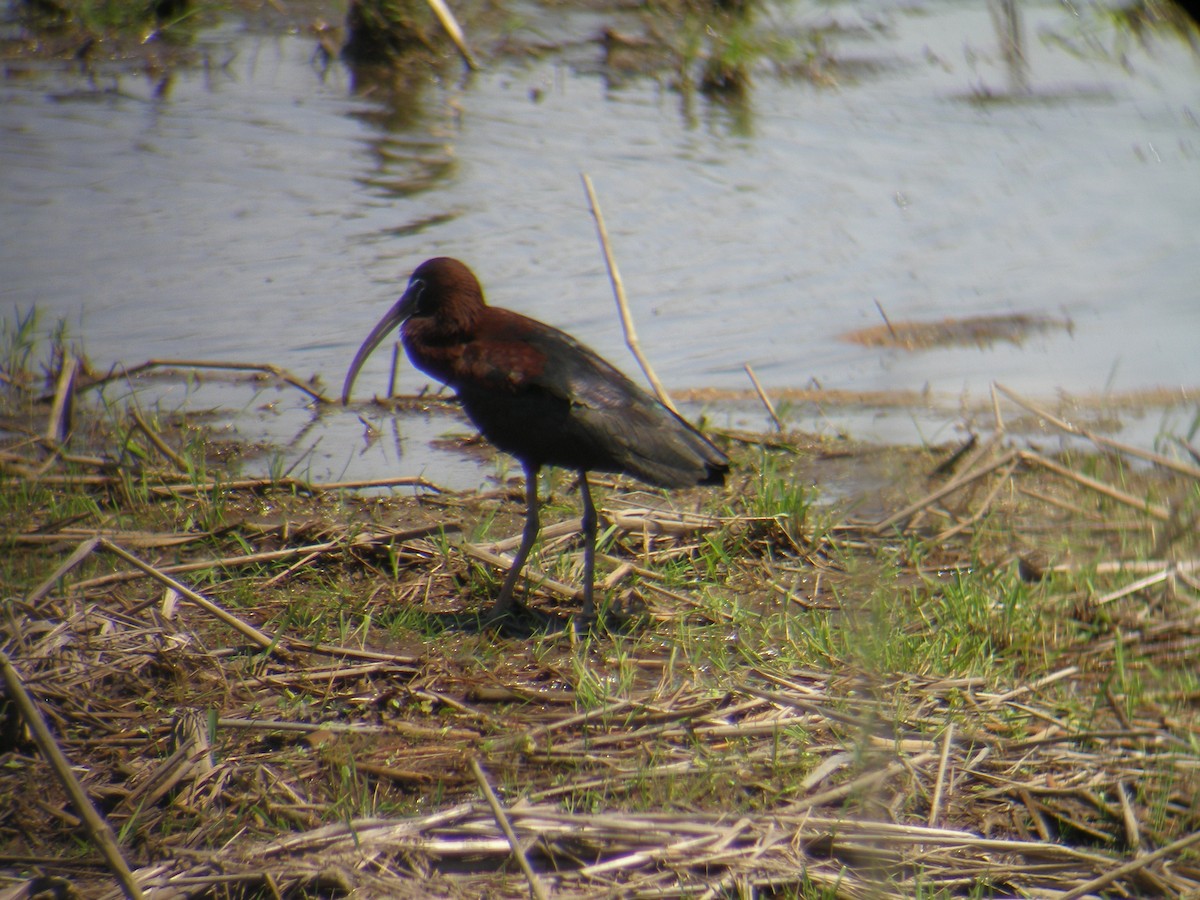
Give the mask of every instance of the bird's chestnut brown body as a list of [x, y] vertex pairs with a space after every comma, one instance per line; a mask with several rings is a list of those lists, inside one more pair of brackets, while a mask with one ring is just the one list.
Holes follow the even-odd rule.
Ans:
[[[564, 332], [518, 313], [485, 305], [480, 283], [465, 265], [451, 258], [434, 258], [417, 267], [403, 296], [365, 340], [347, 374], [343, 397], [346, 401], [360, 366], [388, 332], [401, 324], [401, 340], [411, 361], [420, 370], [455, 389], [468, 416], [490, 442], [522, 461], [527, 477], [528, 518], [525, 536], [530, 546], [537, 530], [536, 473], [544, 464], [574, 469], [582, 474], [585, 530], [594, 541], [595, 517], [586, 483], [586, 471], [623, 473], [666, 488], [722, 483], [729, 459], [693, 427], [649, 395], [603, 359]], [[511, 604], [512, 587], [530, 549], [524, 541], [495, 606], [500, 614]], [[591, 615], [591, 544], [585, 547], [585, 613]]]

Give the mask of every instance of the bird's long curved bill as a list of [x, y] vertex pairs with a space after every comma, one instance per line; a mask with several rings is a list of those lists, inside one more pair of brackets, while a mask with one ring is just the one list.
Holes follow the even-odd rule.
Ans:
[[348, 372], [343, 386], [342, 399], [343, 405], [348, 404], [353, 384], [359, 371], [366, 360], [387, 335], [409, 318], [415, 305], [417, 297], [416, 291], [407, 290], [396, 303], [371, 331], [357, 352]]

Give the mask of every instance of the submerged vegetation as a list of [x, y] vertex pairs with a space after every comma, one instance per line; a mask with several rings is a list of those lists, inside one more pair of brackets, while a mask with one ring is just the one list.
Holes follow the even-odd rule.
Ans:
[[[607, 614], [595, 633], [578, 637], [566, 625], [578, 606], [577, 510], [568, 484], [553, 485], [529, 582], [529, 602], [550, 624], [528, 631], [482, 632], [478, 626], [521, 530], [521, 486], [505, 481], [491, 494], [457, 494], [412, 478], [404, 495], [367, 496], [362, 485], [310, 484], [285, 475], [248, 479], [237, 470], [245, 448], [220, 442], [192, 417], [138, 406], [139, 370], [97, 378], [59, 330], [45, 349], [32, 316], [3, 330], [0, 575], [5, 610], [0, 639], [9, 686], [0, 713], [0, 830], [8, 882], [54, 878], [89, 896], [115, 895], [112, 878], [197, 896], [314, 896], [347, 891], [392, 896], [741, 896], [825, 897], [1187, 895], [1200, 885], [1200, 473], [1192, 457], [1124, 447], [1033, 410], [1076, 442], [1050, 455], [1008, 437], [999, 405], [993, 431], [962, 447], [876, 450], [792, 435], [719, 434], [736, 460], [730, 487], [672, 498], [614, 481], [597, 492], [604, 519], [598, 568]], [[887, 486], [834, 505], [821, 499], [827, 465], [848, 465]], [[107, 856], [94, 824], [64, 791], [75, 778], [112, 843]], [[283, 373], [267, 371], [321, 404], [320, 391]]]
[[2, 45], [6, 55], [41, 55], [70, 58], [80, 63], [85, 70], [111, 59], [142, 59], [152, 71], [189, 59], [186, 50], [199, 28], [214, 25], [227, 4], [216, 5], [209, 0], [14, 0], [12, 7], [21, 30], [7, 33]]
[[[313, 0], [286, 4], [273, 0], [9, 0], [13, 27], [0, 35], [0, 47], [6, 56], [50, 56], [76, 60], [89, 75], [104, 60], [141, 60], [153, 76], [194, 59], [193, 42], [201, 30], [229, 17], [274, 21], [278, 27], [310, 31], [321, 60], [341, 59], [350, 66], [356, 91], [382, 89], [385, 95], [414, 94], [431, 71], [452, 78], [450, 65], [460, 59], [472, 70], [496, 58], [562, 54], [577, 65], [576, 46], [592, 47], [587, 69], [599, 68], [610, 83], [643, 76], [658, 79], [686, 97], [698, 91], [741, 112], [756, 77], [766, 75], [829, 85], [890, 65], [887, 61], [839, 54], [837, 39], [887, 28], [874, 11], [848, 9], [844, 16], [823, 5], [770, 4], [755, 0], [654, 0], [632, 5], [617, 2], [586, 5], [589, 13], [604, 15], [608, 23], [588, 33], [550, 39], [526, 9], [479, 0]], [[1185, 7], [1166, 0], [1140, 0], [1123, 6], [1089, 8], [1076, 15], [1078, 33], [1046, 36], [1076, 51], [1119, 61], [1125, 41], [1168, 32], [1196, 46], [1196, 26]], [[992, 0], [994, 39], [1011, 70], [1011, 83], [1006, 90], [981, 89], [977, 102], [1003, 102], [1030, 93], [1019, 4], [1013, 0]], [[545, 3], [543, 14], [554, 18], [562, 7]]]

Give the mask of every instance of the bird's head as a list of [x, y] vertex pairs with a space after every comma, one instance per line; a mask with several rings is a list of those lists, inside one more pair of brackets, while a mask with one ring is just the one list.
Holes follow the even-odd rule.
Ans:
[[427, 328], [441, 335], [469, 334], [484, 304], [482, 289], [476, 277], [466, 265], [454, 258], [438, 257], [423, 262], [412, 274], [405, 292], [371, 331], [358, 350], [345, 379], [342, 397], [343, 404], [348, 403], [354, 380], [368, 357], [390, 332], [410, 320], [424, 320]]

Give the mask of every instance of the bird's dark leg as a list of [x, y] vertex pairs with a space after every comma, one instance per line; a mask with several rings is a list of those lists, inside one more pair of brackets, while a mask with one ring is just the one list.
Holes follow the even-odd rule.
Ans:
[[590, 492], [586, 471], [581, 471], [579, 484], [583, 508], [581, 525], [584, 537], [584, 563], [583, 584], [584, 602], [582, 612], [582, 618], [585, 622], [593, 619], [595, 615], [593, 591], [595, 555], [597, 528], [597, 516]]
[[526, 518], [520, 546], [488, 618], [497, 619], [507, 615], [513, 606], [513, 596], [516, 584], [538, 534], [540, 526], [539, 519], [537, 483], [540, 466], [523, 463], [526, 485]]

